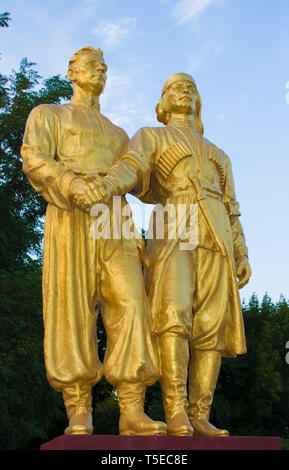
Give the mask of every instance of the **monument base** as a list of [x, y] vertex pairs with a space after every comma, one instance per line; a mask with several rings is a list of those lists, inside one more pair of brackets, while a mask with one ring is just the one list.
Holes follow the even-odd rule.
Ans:
[[185, 436], [181, 437], [169, 436], [129, 436], [107, 435], [62, 435], [42, 445], [40, 450], [116, 450], [120, 451], [133, 450], [281, 450], [281, 441], [279, 437], [253, 437], [249, 436], [207, 437], [193, 437]]

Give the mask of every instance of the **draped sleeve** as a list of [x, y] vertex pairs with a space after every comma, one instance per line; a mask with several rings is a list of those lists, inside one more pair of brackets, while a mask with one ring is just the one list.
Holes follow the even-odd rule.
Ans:
[[40, 105], [32, 110], [27, 121], [21, 151], [21, 155], [23, 162], [23, 171], [29, 179], [30, 183], [35, 190], [42, 195], [47, 202], [64, 210], [71, 210], [69, 199], [69, 187], [71, 182], [76, 176], [73, 171], [68, 168], [61, 162], [57, 160], [57, 143], [59, 127], [58, 117], [52, 105]]
[[109, 171], [105, 179], [110, 181], [115, 189], [115, 194], [122, 194], [129, 192], [140, 199], [146, 195], [150, 189], [150, 179], [157, 151], [157, 140], [153, 132], [150, 128], [141, 128], [132, 138], [125, 153]]
[[226, 155], [226, 166], [225, 181], [222, 200], [227, 210], [229, 216], [232, 233], [233, 242], [235, 259], [241, 256], [248, 256], [248, 249], [246, 245], [246, 241], [243, 229], [239, 218], [241, 214], [239, 208], [239, 204], [236, 199], [235, 189], [230, 159]]

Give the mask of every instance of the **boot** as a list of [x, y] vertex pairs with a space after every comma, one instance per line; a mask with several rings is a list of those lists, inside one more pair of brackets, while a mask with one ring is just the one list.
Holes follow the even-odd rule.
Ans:
[[161, 364], [161, 383], [163, 403], [168, 430], [168, 435], [183, 436], [192, 436], [194, 431], [189, 421], [187, 413], [187, 382], [189, 355], [189, 349], [188, 342], [184, 337], [171, 333], [165, 333], [160, 336], [159, 341]]
[[84, 434], [93, 434], [92, 418], [91, 395], [91, 389], [90, 385], [85, 385], [77, 383], [65, 388], [62, 393], [67, 414], [69, 421], [69, 426], [65, 430], [65, 434], [71, 434], [75, 435]]
[[193, 349], [190, 363], [189, 382], [189, 419], [194, 428], [194, 434], [197, 436], [229, 436], [229, 431], [222, 429], [218, 429], [209, 422], [210, 411], [214, 393], [221, 365], [221, 353], [216, 351], [194, 350]]
[[165, 423], [158, 421], [154, 421], [144, 413], [145, 385], [139, 382], [135, 383], [122, 382], [117, 388], [117, 393], [119, 401], [120, 414], [119, 425], [119, 435], [167, 435], [167, 427]]

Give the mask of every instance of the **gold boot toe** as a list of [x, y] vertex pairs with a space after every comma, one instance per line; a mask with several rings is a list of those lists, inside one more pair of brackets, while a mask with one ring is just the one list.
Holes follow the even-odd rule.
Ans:
[[92, 418], [92, 417], [91, 413], [84, 413], [80, 412], [82, 413], [76, 413], [71, 417], [69, 421], [69, 425], [65, 430], [65, 434], [68, 435], [89, 435], [93, 433]]
[[167, 425], [160, 421], [154, 421], [150, 418], [141, 410], [132, 410], [121, 413], [119, 423], [119, 434], [122, 435], [167, 435]]
[[187, 413], [184, 409], [180, 409], [168, 418], [167, 417], [168, 435], [183, 436], [191, 436], [194, 434], [194, 430], [188, 419]]
[[197, 436], [222, 437], [230, 435], [228, 430], [222, 429], [218, 429], [210, 423], [207, 419], [203, 418], [199, 419], [191, 420], [191, 422], [194, 428], [194, 435]]

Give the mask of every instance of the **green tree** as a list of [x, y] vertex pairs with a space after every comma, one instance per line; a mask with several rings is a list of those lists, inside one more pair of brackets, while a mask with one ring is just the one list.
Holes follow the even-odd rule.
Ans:
[[1, 213], [6, 223], [2, 225], [0, 234], [1, 246], [0, 262], [2, 267], [7, 267], [16, 262], [21, 264], [25, 262], [31, 253], [40, 253], [39, 250], [42, 238], [42, 218], [45, 212], [46, 204], [43, 198], [34, 191], [22, 171], [22, 164], [20, 152], [25, 125], [29, 112], [36, 106], [43, 103], [60, 103], [63, 99], [67, 99], [71, 96], [72, 90], [69, 82], [56, 76], [46, 80], [40, 85], [41, 78], [33, 67], [35, 64], [28, 62], [27, 59], [22, 59], [19, 72], [13, 71], [10, 77], [2, 76], [0, 92], [0, 172]]
[[289, 306], [283, 297], [275, 306], [267, 293], [260, 304], [256, 296], [252, 296], [248, 305], [243, 305], [243, 310], [248, 351], [246, 355], [240, 356], [234, 359], [223, 359], [221, 372], [217, 386], [212, 413], [212, 418], [219, 426], [226, 427], [235, 435], [276, 435], [288, 437], [289, 421], [288, 391], [289, 385], [289, 367], [285, 361], [285, 344], [289, 337]]
[[22, 171], [20, 151], [26, 120], [31, 109], [41, 103], [58, 103], [71, 96], [71, 87], [69, 82], [56, 76], [40, 82], [41, 78], [27, 59], [22, 59], [19, 71], [13, 71], [10, 77], [0, 76], [0, 212], [1, 216], [0, 237], [0, 315], [1, 319], [0, 340], [0, 373], [1, 377], [0, 388], [0, 449], [25, 447], [33, 439], [46, 439], [60, 433], [57, 429], [63, 429], [65, 421], [61, 397], [50, 388], [46, 379], [43, 362], [43, 338], [41, 292], [41, 259], [42, 221], [46, 203], [30, 186]]
[[0, 14], [0, 27], [8, 27], [9, 25], [9, 21], [11, 21], [10, 14], [11, 13], [5, 12]]
[[1, 378], [0, 387], [0, 449], [16, 449], [27, 446], [29, 442], [36, 438], [46, 440], [53, 435], [57, 428], [64, 419], [64, 414], [58, 394], [54, 393], [47, 383], [44, 372], [42, 345], [43, 331], [41, 309], [41, 265], [32, 262], [25, 269], [0, 271], [0, 310], [1, 320], [0, 343], [0, 374]]

